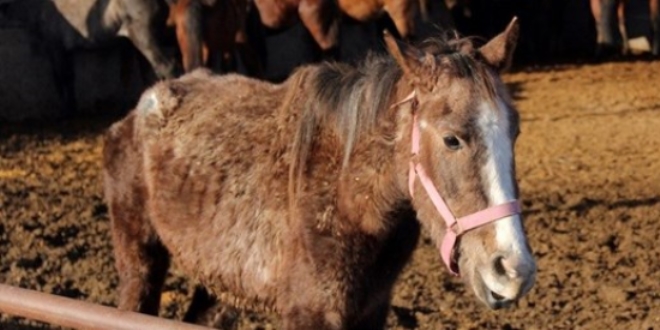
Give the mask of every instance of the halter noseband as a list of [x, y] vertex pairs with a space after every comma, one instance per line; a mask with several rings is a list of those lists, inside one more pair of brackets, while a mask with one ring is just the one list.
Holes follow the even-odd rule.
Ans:
[[515, 200], [495, 206], [490, 207], [458, 219], [451, 212], [421, 164], [415, 162], [414, 156], [418, 155], [420, 147], [420, 133], [418, 119], [416, 93], [413, 91], [409, 96], [394, 105], [395, 106], [408, 102], [413, 102], [412, 106], [413, 110], [412, 139], [412, 154], [413, 158], [410, 162], [409, 179], [409, 188], [412, 199], [414, 195], [415, 176], [419, 177], [421, 183], [432, 202], [446, 223], [446, 232], [441, 245], [440, 250], [442, 259], [451, 273], [457, 276], [459, 271], [456, 263], [451, 260], [458, 236], [463, 234], [468, 231], [509, 216], [515, 215], [521, 213], [521, 208], [519, 200]]

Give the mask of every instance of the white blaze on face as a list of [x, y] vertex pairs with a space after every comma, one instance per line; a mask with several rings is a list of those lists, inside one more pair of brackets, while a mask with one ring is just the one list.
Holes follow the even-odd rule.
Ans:
[[[484, 102], [479, 106], [480, 114], [478, 124], [483, 136], [487, 151], [487, 161], [482, 171], [482, 179], [486, 186], [486, 193], [491, 207], [515, 200], [514, 180], [512, 176], [513, 160], [513, 142], [510, 135], [510, 128], [509, 117], [506, 111], [507, 106], [499, 99], [494, 102]], [[496, 238], [498, 249], [526, 259], [528, 256], [522, 254], [529, 254], [526, 250], [526, 241], [519, 214], [501, 219], [495, 222], [496, 230]]]

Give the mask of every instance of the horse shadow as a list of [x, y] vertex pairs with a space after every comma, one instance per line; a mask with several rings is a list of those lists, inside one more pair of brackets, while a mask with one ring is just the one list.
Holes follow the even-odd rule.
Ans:
[[605, 206], [609, 210], [634, 208], [648, 206], [660, 205], [660, 196], [656, 196], [652, 197], [639, 199], [623, 199], [612, 202], [600, 199], [583, 198], [576, 204], [569, 207], [568, 210], [575, 212], [580, 217], [585, 215], [592, 209], [599, 206]]

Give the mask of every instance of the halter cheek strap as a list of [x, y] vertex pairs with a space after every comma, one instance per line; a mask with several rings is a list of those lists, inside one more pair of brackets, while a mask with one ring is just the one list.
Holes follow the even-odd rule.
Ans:
[[420, 181], [431, 201], [444, 220], [446, 225], [446, 232], [440, 247], [441, 256], [444, 263], [452, 274], [458, 276], [458, 265], [451, 259], [456, 245], [457, 238], [466, 232], [503, 218], [521, 213], [520, 201], [516, 200], [488, 208], [463, 217], [458, 219], [452, 213], [434, 185], [430, 177], [421, 164], [415, 162], [415, 156], [419, 155], [420, 145], [420, 132], [416, 107], [415, 91], [403, 100], [395, 104], [395, 106], [412, 101], [413, 105], [412, 144], [412, 154], [413, 158], [410, 162], [409, 179], [409, 187], [411, 198], [414, 196], [414, 186], [417, 177]]

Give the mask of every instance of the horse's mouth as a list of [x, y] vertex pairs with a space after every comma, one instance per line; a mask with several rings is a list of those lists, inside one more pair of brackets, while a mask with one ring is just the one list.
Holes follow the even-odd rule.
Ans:
[[497, 292], [489, 287], [485, 280], [482, 276], [478, 276], [480, 291], [477, 295], [490, 309], [496, 310], [510, 307], [516, 304], [517, 300], [518, 302], [519, 294], [515, 297], [511, 298]]
[[487, 289], [485, 289], [489, 291], [489, 296], [487, 299], [487, 303], [490, 308], [495, 310], [504, 308], [508, 308], [512, 306], [518, 300], [514, 299], [510, 299], [503, 296], [493, 291]]

